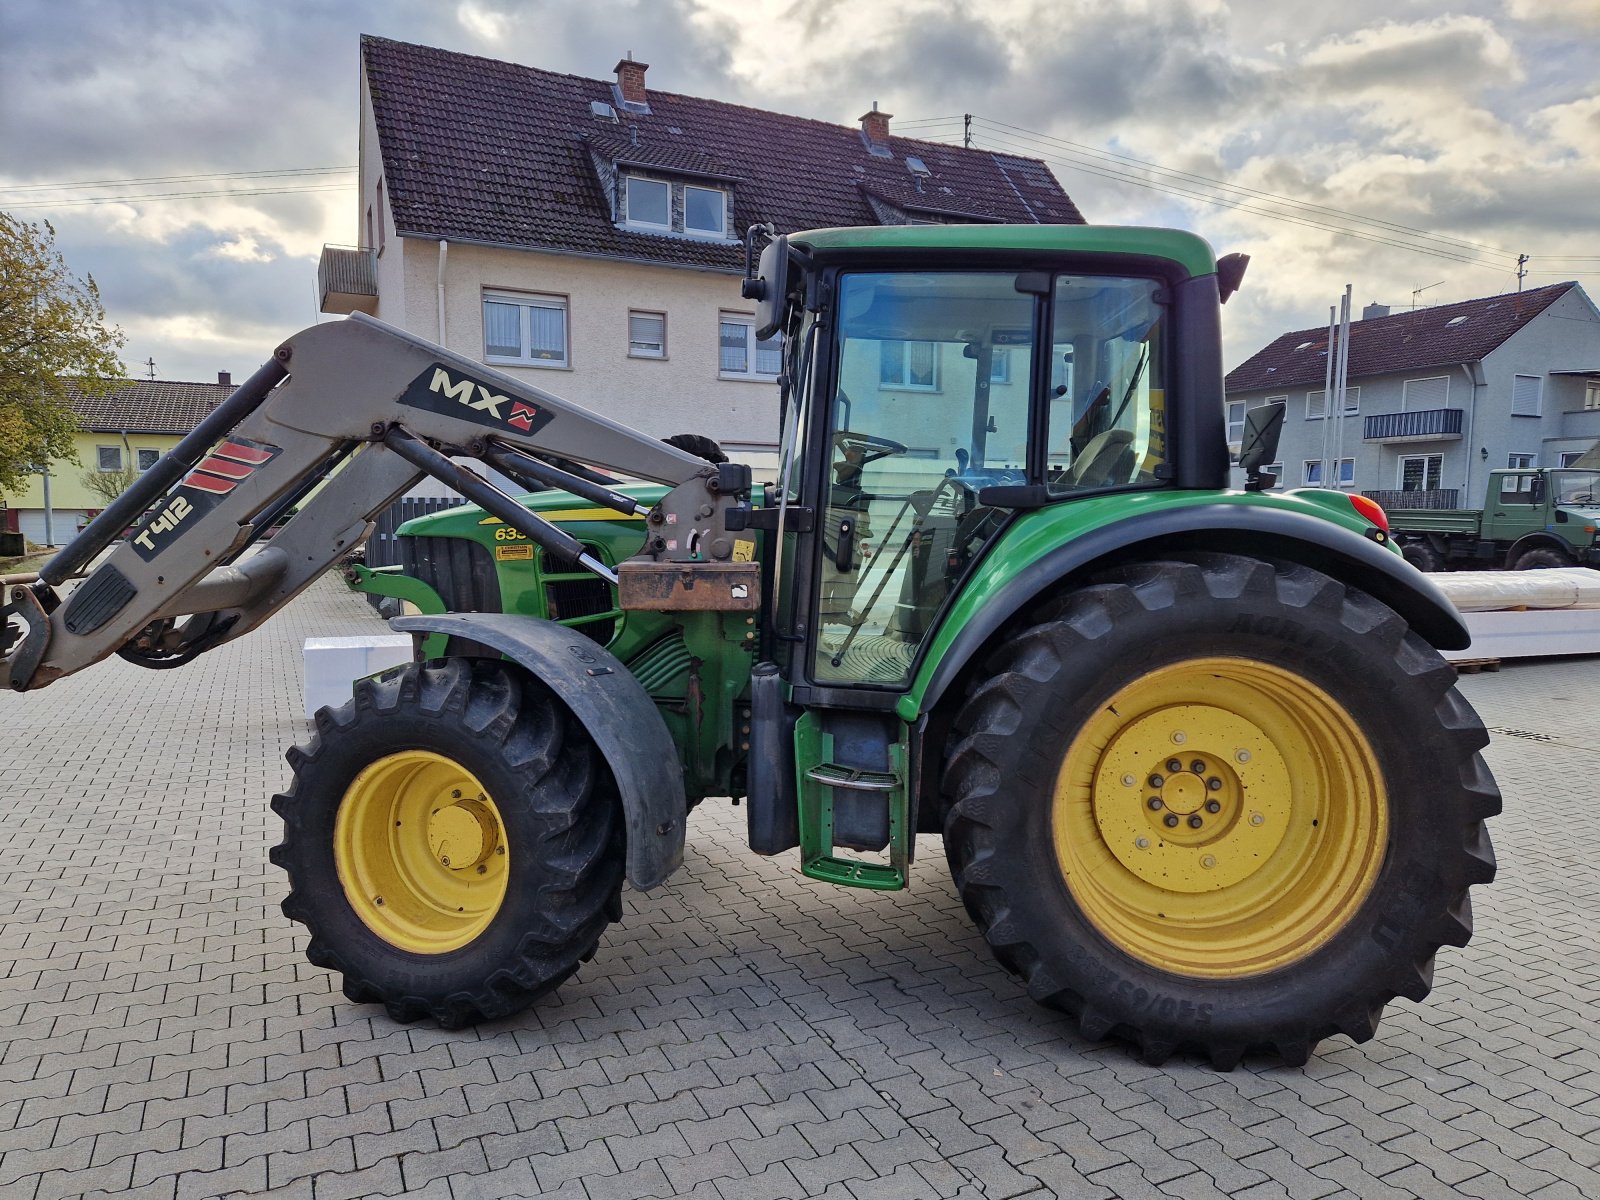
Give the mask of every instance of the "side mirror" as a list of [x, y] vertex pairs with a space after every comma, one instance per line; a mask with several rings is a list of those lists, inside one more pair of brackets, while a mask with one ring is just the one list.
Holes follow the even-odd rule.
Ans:
[[1276, 477], [1261, 474], [1260, 466], [1275, 460], [1284, 420], [1285, 404], [1268, 404], [1247, 410], [1239, 463], [1246, 474], [1246, 490], [1261, 491], [1276, 484]]
[[[746, 257], [746, 276], [741, 289], [743, 298], [756, 300], [755, 335], [758, 340], [769, 339], [783, 329], [787, 304], [789, 253], [787, 235], [773, 236], [771, 225], [751, 226], [747, 234]], [[752, 265], [754, 244], [760, 234], [771, 238], [760, 252], [759, 263]]]
[[1535, 505], [1542, 504], [1545, 498], [1546, 490], [1546, 478], [1542, 475], [1536, 475], [1531, 478], [1529, 488], [1530, 502]]

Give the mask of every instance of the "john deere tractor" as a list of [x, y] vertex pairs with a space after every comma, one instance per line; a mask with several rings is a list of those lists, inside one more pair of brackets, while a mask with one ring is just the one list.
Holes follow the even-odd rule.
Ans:
[[[906, 887], [918, 833], [941, 835], [956, 888], [996, 956], [1039, 1001], [1074, 1014], [1087, 1038], [1126, 1037], [1152, 1062], [1186, 1049], [1226, 1068], [1257, 1049], [1298, 1064], [1324, 1036], [1370, 1037], [1388, 1000], [1427, 994], [1436, 950], [1468, 941], [1470, 888], [1495, 872], [1484, 824], [1500, 797], [1478, 752], [1488, 738], [1439, 653], [1469, 641], [1451, 604], [1394, 550], [1382, 510], [1366, 499], [1328, 491], [1264, 492], [1275, 433], [1265, 421], [1246, 432], [1244, 489], [1229, 489], [1218, 319], [1245, 265], [1180, 232], [1130, 228], [973, 226], [831, 229], [783, 236], [752, 228], [744, 289], [763, 337], [783, 335], [780, 467], [763, 486], [701, 438], [668, 444], [359, 315], [302, 331], [39, 574], [9, 580], [1, 646], [13, 688], [34, 689], [113, 654], [148, 667], [174, 667], [255, 627], [370, 535], [374, 517], [426, 474], [474, 503], [408, 529], [410, 571], [361, 573], [364, 587], [412, 600], [416, 662], [355, 683], [350, 702], [318, 713], [311, 742], [288, 752], [295, 780], [272, 804], [284, 821], [285, 914], [310, 928], [309, 959], [341, 973], [349, 998], [452, 1027], [516, 1012], [573, 974], [621, 914], [621, 886], [658, 887], [681, 863], [689, 808], [712, 797], [743, 799], [754, 853], [792, 854], [818, 883], [886, 890]], [[533, 494], [520, 500], [460, 460], [474, 458]]]

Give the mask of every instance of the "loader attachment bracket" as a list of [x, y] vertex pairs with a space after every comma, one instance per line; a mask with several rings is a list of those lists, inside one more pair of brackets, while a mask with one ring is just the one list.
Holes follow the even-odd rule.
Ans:
[[543, 619], [507, 614], [475, 613], [409, 616], [392, 619], [390, 628], [415, 635], [440, 633], [484, 644], [506, 656], [546, 685], [584, 727], [616, 781], [624, 812], [626, 833], [626, 876], [632, 887], [646, 891], [662, 883], [682, 864], [687, 806], [680, 754], [654, 701], [626, 666], [594, 641], [571, 629]]

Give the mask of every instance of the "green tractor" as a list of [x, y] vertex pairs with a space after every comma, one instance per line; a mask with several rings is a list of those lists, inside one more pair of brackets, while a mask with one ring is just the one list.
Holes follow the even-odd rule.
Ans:
[[[1369, 1039], [1388, 1000], [1427, 994], [1436, 950], [1470, 937], [1469, 888], [1495, 874], [1484, 823], [1501, 801], [1479, 752], [1488, 738], [1439, 652], [1469, 642], [1456, 611], [1392, 546], [1381, 508], [1341, 492], [1263, 490], [1276, 430], [1251, 423], [1242, 460], [1250, 483], [1229, 490], [1219, 313], [1245, 266], [1184, 232], [1107, 227], [947, 226], [752, 232], [745, 289], [763, 338], [783, 334], [780, 467], [764, 487], [701, 440], [668, 446], [361, 317], [299, 334], [238, 429], [220, 425], [174, 457], [299, 463], [240, 505], [209, 569], [181, 573], [194, 597], [102, 620], [126, 658], [166, 666], [248, 629], [315, 575], [295, 555], [313, 536], [319, 571], [366, 537], [366, 520], [422, 473], [447, 481], [476, 503], [405, 526], [406, 570], [352, 570], [358, 587], [410, 601], [418, 661], [356, 683], [350, 703], [318, 713], [312, 742], [289, 753], [296, 780], [274, 803], [286, 830], [272, 857], [291, 877], [284, 912], [311, 928], [310, 960], [341, 972], [348, 997], [451, 1027], [515, 1012], [570, 977], [621, 913], [621, 885], [657, 886], [681, 861], [688, 809], [712, 797], [744, 802], [753, 852], [796, 855], [807, 878], [884, 891], [906, 887], [918, 833], [941, 835], [956, 889], [996, 957], [1040, 1002], [1074, 1014], [1086, 1038], [1124, 1037], [1150, 1061], [1195, 1051], [1223, 1069], [1259, 1050], [1298, 1064], [1327, 1035]], [[212, 543], [174, 524], [141, 532], [153, 557], [97, 568], [59, 610], [34, 595], [87, 563], [88, 545], [16, 595], [12, 683], [31, 687], [83, 664], [70, 637], [168, 561]], [[292, 496], [301, 509], [254, 558], [239, 534]], [[348, 429], [334, 426], [322, 371], [363, 381]], [[516, 501], [446, 456], [475, 456], [537, 491]], [[306, 482], [342, 451], [350, 462], [309, 500]]]

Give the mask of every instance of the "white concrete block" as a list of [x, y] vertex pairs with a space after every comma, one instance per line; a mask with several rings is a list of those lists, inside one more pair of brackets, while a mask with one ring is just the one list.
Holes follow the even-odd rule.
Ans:
[[303, 650], [305, 716], [308, 720], [323, 705], [338, 707], [351, 698], [353, 682], [412, 660], [412, 638], [406, 634], [376, 634], [368, 636], [322, 637], [306, 639]]
[[1600, 654], [1600, 609], [1572, 608], [1543, 610], [1466, 612], [1463, 617], [1472, 639], [1468, 650], [1443, 652], [1448, 660]]

